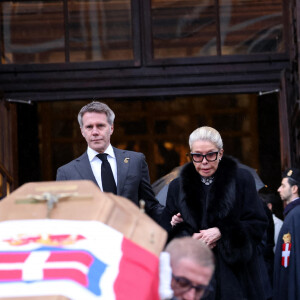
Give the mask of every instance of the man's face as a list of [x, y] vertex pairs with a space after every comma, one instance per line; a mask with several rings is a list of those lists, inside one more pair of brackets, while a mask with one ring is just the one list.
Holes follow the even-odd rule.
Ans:
[[114, 127], [108, 123], [106, 113], [89, 112], [85, 112], [82, 118], [82, 124], [81, 132], [87, 143], [90, 148], [102, 154], [110, 144], [110, 136], [112, 135]]
[[280, 186], [277, 190], [283, 202], [284, 201], [290, 202], [292, 199], [292, 188], [288, 182], [288, 178], [283, 178]]
[[[173, 276], [174, 274], [177, 278], [182, 277], [189, 280], [193, 286], [203, 285], [204, 286], [208, 286], [210, 282], [213, 273], [213, 269], [210, 267], [201, 266], [195, 263], [187, 258], [183, 258], [172, 267]], [[194, 287], [190, 287], [182, 286], [179, 281], [174, 278], [172, 278], [171, 286], [174, 292], [174, 296], [179, 300], [197, 300], [201, 299], [204, 293], [204, 289], [197, 292]]]

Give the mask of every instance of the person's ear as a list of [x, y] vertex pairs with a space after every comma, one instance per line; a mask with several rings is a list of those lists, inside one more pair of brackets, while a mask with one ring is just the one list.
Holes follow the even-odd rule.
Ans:
[[219, 152], [219, 159], [220, 161], [223, 156], [224, 150], [224, 149], [220, 149]]
[[291, 187], [292, 191], [293, 194], [297, 194], [299, 197], [299, 190], [297, 185], [294, 185]]
[[83, 128], [82, 127], [80, 128], [82, 136], [85, 138], [85, 134]]
[[111, 125], [111, 130], [110, 135], [112, 135], [114, 131], [114, 124]]

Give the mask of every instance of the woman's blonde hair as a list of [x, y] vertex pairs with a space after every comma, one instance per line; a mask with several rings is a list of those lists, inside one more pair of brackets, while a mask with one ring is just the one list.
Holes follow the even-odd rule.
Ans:
[[189, 137], [189, 145], [191, 150], [192, 145], [195, 141], [202, 140], [208, 141], [214, 144], [218, 149], [219, 150], [223, 148], [223, 142], [220, 133], [215, 129], [211, 127], [205, 126], [198, 128], [191, 133]]

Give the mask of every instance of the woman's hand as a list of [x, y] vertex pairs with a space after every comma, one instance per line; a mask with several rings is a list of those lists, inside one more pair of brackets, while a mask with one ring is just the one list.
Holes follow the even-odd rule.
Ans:
[[217, 243], [217, 241], [221, 238], [221, 234], [219, 229], [217, 227], [213, 227], [205, 230], [200, 230], [200, 232], [198, 233], [194, 233], [192, 237], [195, 239], [201, 240], [202, 241], [210, 247], [211, 249], [215, 247]]
[[183, 222], [183, 220], [180, 213], [175, 214], [177, 215], [173, 215], [173, 216], [170, 223], [171, 223], [172, 227], [173, 227], [179, 223]]

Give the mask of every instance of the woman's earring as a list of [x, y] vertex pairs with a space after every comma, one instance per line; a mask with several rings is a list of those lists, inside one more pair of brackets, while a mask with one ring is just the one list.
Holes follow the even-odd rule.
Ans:
[[219, 161], [221, 161], [221, 158], [219, 158]]

